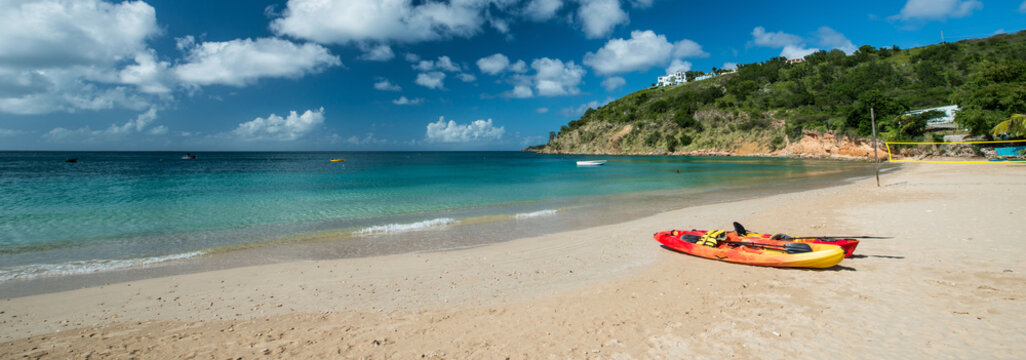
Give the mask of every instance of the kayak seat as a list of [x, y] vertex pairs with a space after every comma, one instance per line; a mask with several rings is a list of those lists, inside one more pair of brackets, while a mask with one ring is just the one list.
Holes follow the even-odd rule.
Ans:
[[694, 244], [695, 243], [701, 239], [701, 237], [696, 235], [686, 234], [683, 235], [679, 238], [683, 241]]

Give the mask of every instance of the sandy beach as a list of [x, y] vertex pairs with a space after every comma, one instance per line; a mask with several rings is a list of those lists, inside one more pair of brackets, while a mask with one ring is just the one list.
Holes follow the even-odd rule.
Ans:
[[[645, 359], [690, 358], [1026, 358], [1026, 263], [1023, 259], [1022, 221], [1026, 208], [1026, 166], [1011, 164], [914, 164], [882, 175], [879, 189], [872, 178], [830, 188], [679, 209], [632, 221], [455, 251], [323, 261], [290, 262], [143, 280], [0, 301], [0, 358], [182, 358], [187, 359], [328, 358], [538, 359], [543, 358]], [[707, 260], [666, 250], [651, 238], [653, 232], [675, 228], [726, 228], [738, 220], [751, 230], [799, 235], [868, 235], [892, 238], [863, 240], [854, 257], [829, 270], [818, 271], [751, 267]]]

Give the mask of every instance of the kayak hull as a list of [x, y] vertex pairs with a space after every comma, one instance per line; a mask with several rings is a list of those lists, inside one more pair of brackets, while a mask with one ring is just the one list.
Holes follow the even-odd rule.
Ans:
[[859, 243], [859, 240], [853, 239], [838, 239], [834, 240], [822, 239], [796, 239], [793, 241], [800, 242], [812, 243], [825, 244], [830, 244], [840, 246], [843, 250], [845, 254], [844, 257], [849, 258], [853, 256], [854, 251]]
[[[686, 231], [674, 230], [661, 232], [654, 235], [655, 239], [670, 249], [696, 256], [715, 260], [756, 266], [798, 268], [830, 268], [840, 263], [844, 257], [844, 251], [840, 246], [828, 244], [809, 243], [812, 252], [789, 254], [784, 251], [744, 245], [734, 246], [722, 243], [714, 247], [699, 245], [683, 240], [682, 235], [702, 236], [706, 231]], [[773, 246], [783, 246], [789, 242], [766, 239], [745, 238], [739, 239], [732, 231], [727, 239], [734, 241], [741, 241]]]

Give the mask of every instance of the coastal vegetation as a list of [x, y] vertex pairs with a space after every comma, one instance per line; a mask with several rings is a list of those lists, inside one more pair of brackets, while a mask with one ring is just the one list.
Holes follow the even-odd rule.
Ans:
[[1026, 138], [1026, 115], [1020, 114], [1015, 114], [1009, 119], [999, 123], [992, 130], [992, 135], [997, 136], [1003, 135], [1009, 138], [1014, 138], [1018, 139], [1022, 138]]
[[850, 55], [839, 50], [819, 51], [805, 57], [803, 62], [792, 63], [781, 57], [739, 66], [736, 71], [707, 79], [673, 86], [642, 89], [595, 109], [589, 109], [578, 119], [570, 122], [551, 134], [549, 142], [531, 150], [564, 153], [648, 153], [706, 151], [741, 153], [769, 153], [780, 150], [809, 133], [832, 133], [839, 137], [858, 139], [871, 135], [870, 108], [874, 109], [878, 130], [885, 140], [917, 141], [929, 137], [926, 121], [939, 115], [936, 111], [904, 116], [910, 110], [957, 104], [962, 108], [954, 118], [958, 128], [969, 135], [990, 138], [994, 127], [1016, 113], [1026, 113], [1026, 30], [1016, 33], [913, 48], [862, 46]]

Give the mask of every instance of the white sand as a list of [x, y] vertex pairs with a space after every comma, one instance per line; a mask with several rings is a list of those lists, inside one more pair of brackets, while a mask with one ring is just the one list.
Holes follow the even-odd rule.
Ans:
[[[1022, 258], [1026, 196], [1026, 166], [1007, 164], [914, 165], [883, 176], [883, 187], [877, 188], [872, 178], [846, 186], [677, 210], [634, 221], [458, 251], [268, 265], [146, 280], [0, 301], [0, 358], [256, 358], [579, 358], [641, 359], [646, 358], [1026, 358], [1026, 263]], [[726, 228], [736, 219], [752, 230], [800, 235], [878, 235], [894, 239], [864, 240], [855, 253], [863, 256], [846, 260], [836, 269], [818, 271], [759, 268], [712, 261], [664, 250], [650, 236], [657, 231], [674, 228]]]

